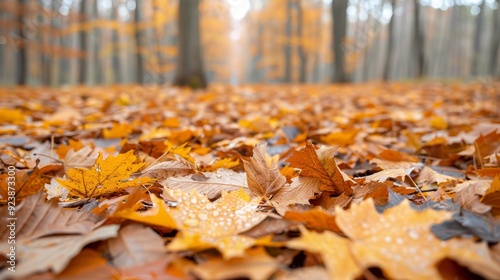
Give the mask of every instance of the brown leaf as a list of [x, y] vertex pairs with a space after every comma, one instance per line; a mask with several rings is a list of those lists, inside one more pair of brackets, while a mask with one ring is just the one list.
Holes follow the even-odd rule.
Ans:
[[[97, 226], [98, 216], [84, 210], [66, 209], [58, 206], [57, 201], [53, 200], [44, 203], [44, 193], [40, 192], [35, 195], [30, 196], [17, 206], [15, 211], [16, 223], [16, 238], [19, 240], [26, 239], [30, 240], [49, 235], [64, 234], [85, 234], [93, 230]], [[0, 239], [7, 240], [9, 233], [9, 228], [5, 227], [0, 227]], [[7, 207], [4, 207], [1, 212], [2, 220], [4, 224], [8, 224], [7, 218], [10, 217]]]
[[352, 189], [345, 180], [333, 157], [336, 152], [337, 148], [327, 148], [323, 146], [317, 151], [310, 142], [307, 142], [305, 148], [299, 151], [294, 152], [292, 156], [288, 160], [291, 166], [302, 170], [299, 176], [316, 177], [322, 182], [321, 186], [321, 190], [330, 191], [335, 195], [339, 195], [345, 192], [348, 196], [353, 193]]
[[112, 263], [116, 266], [122, 268], [136, 266], [157, 260], [165, 256], [166, 252], [164, 248], [164, 240], [150, 228], [139, 224], [129, 224], [121, 229], [117, 237], [108, 240], [107, 243], [112, 259]]
[[250, 159], [250, 161], [243, 160], [244, 166], [247, 176], [249, 190], [254, 195], [258, 197], [264, 196], [267, 197], [273, 195], [280, 190], [287, 181], [285, 177], [281, 174], [276, 161], [270, 159], [266, 152], [266, 144], [262, 144], [253, 148], [253, 155]]
[[247, 250], [246, 254], [244, 258], [235, 258], [228, 260], [220, 258], [211, 259], [197, 266], [192, 269], [193, 273], [202, 279], [225, 279], [246, 278], [254, 280], [264, 280], [269, 278], [278, 268], [278, 264], [276, 260], [268, 255], [262, 247], [259, 247]]
[[462, 207], [476, 213], [483, 214], [491, 210], [491, 206], [483, 204], [480, 200], [480, 196], [482, 192], [481, 190], [482, 188], [481, 184], [477, 183], [477, 184], [470, 185], [461, 189], [460, 191], [456, 193], [454, 197], [454, 201], [459, 203]]
[[341, 233], [341, 231], [338, 227], [335, 221], [335, 216], [319, 207], [314, 208], [303, 212], [287, 211], [285, 214], [284, 218], [288, 220], [300, 222], [304, 223], [308, 227], [321, 230], [329, 230], [335, 232]]
[[310, 177], [296, 177], [292, 179], [292, 184], [286, 184], [281, 188], [277, 192], [271, 199], [272, 202], [277, 203], [284, 205], [297, 204], [309, 204], [309, 199], [313, 197], [315, 194], [320, 192], [320, 187], [321, 183], [318, 178]]

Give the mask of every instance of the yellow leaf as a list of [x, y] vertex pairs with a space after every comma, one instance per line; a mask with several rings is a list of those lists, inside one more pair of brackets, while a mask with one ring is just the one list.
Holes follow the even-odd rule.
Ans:
[[55, 149], [56, 152], [61, 159], [65, 157], [68, 151], [72, 149], [76, 152], [79, 150], [84, 147], [84, 145], [82, 141], [80, 140], [75, 141], [75, 140], [70, 139], [68, 145], [62, 145]]
[[430, 123], [431, 127], [432, 127], [435, 129], [440, 129], [442, 130], [447, 128], [448, 127], [448, 123], [441, 117], [439, 116], [435, 116], [431, 118]]
[[167, 245], [167, 249], [171, 251], [192, 250], [200, 250], [214, 247], [220, 251], [225, 259], [242, 256], [244, 255], [246, 249], [252, 246], [256, 242], [252, 238], [239, 234], [251, 228], [262, 221], [267, 215], [257, 211], [259, 199], [250, 200], [250, 196], [242, 189], [228, 193], [223, 190], [221, 198], [218, 202], [213, 203], [209, 201], [207, 197], [193, 190], [188, 193], [178, 190], [174, 190], [166, 189], [165, 191], [169, 196], [178, 201], [178, 205], [174, 208], [168, 208], [167, 210], [171, 217], [175, 220], [179, 233], [172, 242]]
[[229, 169], [236, 167], [240, 165], [240, 161], [237, 157], [236, 159], [230, 158], [225, 158], [223, 159], [217, 160], [213, 165], [212, 164], [208, 170], [209, 171], [215, 171], [220, 168], [224, 168]]
[[437, 269], [437, 264], [445, 258], [450, 258], [467, 267], [472, 271], [488, 278], [494, 278], [500, 271], [490, 257], [486, 243], [477, 243], [471, 239], [452, 239], [444, 242], [434, 236], [430, 229], [432, 224], [440, 223], [450, 218], [452, 213], [430, 209], [418, 212], [410, 207], [410, 203], [407, 199], [395, 207], [387, 209], [382, 215], [377, 212], [371, 198], [353, 206], [348, 210], [344, 210], [339, 207], [336, 208], [336, 222], [340, 229], [352, 240], [351, 251], [361, 268], [380, 267], [387, 277], [395, 279], [441, 279], [440, 275]]
[[25, 119], [25, 117], [22, 111], [17, 109], [0, 108], [0, 123], [19, 124], [24, 123]]
[[287, 242], [287, 247], [308, 251], [320, 254], [326, 267], [327, 268], [331, 279], [354, 279], [361, 274], [361, 268], [357, 266], [357, 262], [353, 257], [350, 251], [351, 242], [347, 239], [339, 236], [331, 232], [327, 231], [320, 233], [309, 231], [302, 225], [299, 226], [301, 234], [300, 238], [297, 238]]
[[246, 278], [254, 280], [264, 280], [269, 278], [278, 268], [278, 262], [272, 257], [268, 255], [262, 247], [258, 247], [253, 249], [249, 249], [246, 253], [245, 258], [234, 258], [229, 260], [225, 260], [220, 258], [209, 259], [209, 260], [193, 268], [193, 272], [202, 279], [231, 279]]
[[162, 200], [151, 194], [151, 200], [154, 206], [146, 211], [137, 212], [132, 208], [127, 208], [116, 212], [110, 217], [122, 218], [138, 222], [167, 228], [176, 229], [177, 227], [175, 222], [172, 218], [168, 213], [166, 209], [165, 204]]
[[170, 152], [181, 157], [194, 164], [195, 163], [195, 159], [189, 155], [191, 149], [190, 147], [186, 147], [186, 143], [183, 144], [183, 145], [176, 147], [170, 150]]
[[59, 183], [70, 191], [70, 196], [76, 196], [81, 198], [92, 197], [96, 197], [122, 190], [129, 187], [150, 183], [154, 181], [154, 179], [143, 177], [129, 180], [131, 174], [142, 168], [143, 164], [133, 164], [136, 159], [132, 149], [126, 153], [115, 156], [109, 156], [104, 161], [100, 153], [92, 169], [80, 168], [71, 168], [66, 172], [69, 179], [56, 179]]
[[133, 129], [132, 128], [129, 124], [123, 123], [125, 124], [113, 124], [113, 127], [109, 129], [104, 129], [103, 132], [103, 136], [105, 139], [116, 138], [123, 138], [127, 136], [131, 133]]

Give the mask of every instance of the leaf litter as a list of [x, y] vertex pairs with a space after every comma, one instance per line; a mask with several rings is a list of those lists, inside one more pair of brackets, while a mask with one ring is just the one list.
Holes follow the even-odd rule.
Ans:
[[[464, 270], [475, 277], [494, 279], [499, 276], [500, 186], [499, 114], [494, 101], [500, 90], [500, 84], [491, 82], [485, 92], [483, 84], [402, 83], [323, 86], [262, 86], [236, 87], [214, 86], [205, 91], [169, 88], [122, 86], [34, 91], [21, 88], [0, 89], [0, 145], [2, 222], [8, 217], [8, 166], [15, 166], [17, 230], [17, 271], [12, 275], [3, 264], [2, 278], [68, 278], [81, 276], [82, 271], [100, 274], [92, 276], [222, 279], [292, 279], [306, 276], [335, 279], [373, 278], [410, 279], [458, 277]], [[8, 240], [8, 228], [0, 231], [1, 240]], [[3, 241], [0, 251], [8, 253], [9, 247]]]

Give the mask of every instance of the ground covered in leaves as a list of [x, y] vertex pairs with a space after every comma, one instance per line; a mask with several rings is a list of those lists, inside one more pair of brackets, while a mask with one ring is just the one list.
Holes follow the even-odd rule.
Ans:
[[[500, 83], [440, 84], [374, 84], [335, 86], [259, 86], [241, 87], [213, 86], [205, 91], [141, 86], [55, 89], [0, 89], [0, 192], [2, 225], [0, 229], [2, 258], [0, 278], [47, 279], [229, 279], [238, 278], [261, 279], [449, 279], [478, 278], [497, 279], [500, 275], [500, 110]], [[15, 254], [15, 266], [12, 270], [12, 246]], [[7, 227], [14, 220], [15, 230]]]

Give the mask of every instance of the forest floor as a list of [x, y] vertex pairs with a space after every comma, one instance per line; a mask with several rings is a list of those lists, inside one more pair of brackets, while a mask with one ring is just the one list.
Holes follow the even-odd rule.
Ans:
[[0, 192], [2, 225], [0, 229], [2, 258], [0, 278], [47, 279], [228, 279], [238, 278], [261, 279], [436, 279], [499, 278], [500, 268], [500, 83], [462, 83], [446, 84], [431, 82], [318, 86], [215, 86], [203, 91], [163, 87], [126, 86], [50, 89], [18, 88], [0, 89]]

